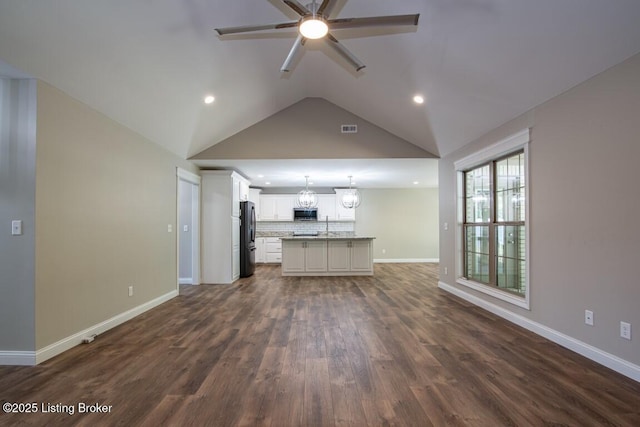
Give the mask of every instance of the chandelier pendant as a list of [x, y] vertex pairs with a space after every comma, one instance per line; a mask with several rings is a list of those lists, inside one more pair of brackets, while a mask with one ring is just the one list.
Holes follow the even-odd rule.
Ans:
[[360, 204], [361, 200], [360, 194], [358, 190], [352, 187], [352, 176], [349, 176], [350, 184], [349, 189], [344, 192], [341, 198], [341, 204], [344, 208], [349, 209], [353, 209], [357, 208]]
[[296, 207], [300, 208], [309, 209], [317, 207], [318, 203], [318, 197], [315, 192], [308, 189], [308, 180], [309, 176], [305, 176], [306, 181], [305, 190], [300, 191], [297, 196], [296, 201]]

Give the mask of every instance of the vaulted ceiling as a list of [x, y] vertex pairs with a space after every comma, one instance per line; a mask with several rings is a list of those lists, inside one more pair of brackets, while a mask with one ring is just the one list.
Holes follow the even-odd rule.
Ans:
[[[338, 0], [332, 16], [347, 17], [420, 13], [418, 27], [336, 30], [335, 34], [367, 67], [358, 73], [318, 42], [311, 42], [291, 73], [283, 74], [279, 70], [297, 34], [293, 28], [219, 38], [213, 28], [282, 22], [296, 19], [296, 14], [279, 0], [138, 0], [90, 1], [68, 0], [0, 0], [0, 59], [23, 71], [49, 83], [186, 159], [308, 97], [322, 98], [439, 157], [453, 151], [495, 127], [640, 51], [640, 3], [636, 0], [407, 0]], [[423, 105], [414, 104], [411, 97], [419, 92], [427, 99]], [[206, 106], [201, 99], [210, 92], [217, 100]]]

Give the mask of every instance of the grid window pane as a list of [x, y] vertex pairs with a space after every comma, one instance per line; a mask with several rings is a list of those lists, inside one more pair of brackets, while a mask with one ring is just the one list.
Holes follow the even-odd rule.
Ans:
[[515, 292], [520, 294], [524, 294], [526, 273], [525, 268], [525, 251], [526, 243], [525, 226], [496, 226], [496, 246], [497, 250], [496, 267], [496, 283], [498, 287]]
[[466, 222], [471, 223], [485, 223], [490, 221], [491, 185], [491, 173], [489, 164], [472, 170], [465, 173], [465, 194]]
[[489, 283], [490, 277], [490, 253], [489, 226], [468, 226], [465, 230], [466, 251], [467, 255], [466, 261], [465, 276], [470, 279], [485, 283]]
[[467, 278], [476, 281], [484, 283], [489, 283], [489, 255], [480, 254], [468, 253], [467, 262]]
[[496, 172], [496, 222], [517, 222], [525, 220], [525, 182], [524, 153], [519, 153], [495, 162]]

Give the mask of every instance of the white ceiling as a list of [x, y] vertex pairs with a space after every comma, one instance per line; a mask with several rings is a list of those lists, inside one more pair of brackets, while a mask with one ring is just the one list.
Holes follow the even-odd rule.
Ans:
[[[418, 28], [363, 29], [335, 31], [335, 35], [368, 67], [356, 74], [340, 60], [312, 42], [292, 73], [283, 76], [279, 70], [295, 38], [295, 31], [283, 30], [221, 38], [212, 30], [217, 27], [284, 22], [297, 18], [280, 0], [134, 0], [94, 1], [64, 0], [0, 0], [0, 59], [29, 74], [46, 81], [185, 159], [306, 97], [321, 97], [436, 155], [446, 155], [501, 124], [640, 51], [640, 0], [339, 0], [333, 15], [347, 17], [421, 13]], [[410, 100], [416, 92], [425, 95], [426, 103], [419, 107]], [[206, 107], [202, 102], [204, 94], [214, 94], [217, 102]]]

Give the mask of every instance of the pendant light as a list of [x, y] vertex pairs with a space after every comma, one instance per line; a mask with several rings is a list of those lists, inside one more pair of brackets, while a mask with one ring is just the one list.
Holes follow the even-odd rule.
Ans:
[[305, 190], [300, 191], [297, 196], [296, 201], [296, 206], [300, 208], [309, 209], [317, 207], [318, 202], [318, 198], [316, 193], [308, 189], [308, 182], [309, 176], [305, 176], [306, 182]]
[[349, 176], [350, 183], [349, 185], [349, 189], [345, 190], [341, 198], [341, 205], [345, 208], [349, 209], [353, 209], [357, 208], [360, 204], [361, 199], [360, 194], [358, 190], [352, 187], [352, 176]]

